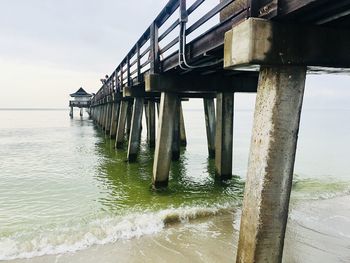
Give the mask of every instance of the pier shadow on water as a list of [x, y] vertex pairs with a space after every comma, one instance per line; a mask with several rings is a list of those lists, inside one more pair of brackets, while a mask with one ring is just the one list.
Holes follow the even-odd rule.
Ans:
[[199, 163], [193, 164], [189, 161], [187, 149], [182, 147], [180, 159], [172, 162], [168, 188], [160, 190], [153, 190], [151, 185], [154, 149], [150, 149], [145, 141], [142, 139], [137, 161], [133, 163], [129, 163], [126, 159], [127, 142], [124, 143], [124, 148], [116, 151], [114, 146], [115, 140], [108, 138], [100, 128], [94, 127], [99, 140], [96, 146], [96, 150], [101, 159], [95, 179], [99, 182], [100, 191], [105, 193], [104, 197], [97, 200], [103, 205], [103, 209], [115, 212], [145, 211], [146, 210], [155, 211], [171, 207], [172, 208], [198, 206], [209, 206], [233, 204], [239, 204], [243, 196], [244, 182], [237, 176], [223, 183], [215, 177], [215, 167], [214, 160], [208, 158], [203, 155]]

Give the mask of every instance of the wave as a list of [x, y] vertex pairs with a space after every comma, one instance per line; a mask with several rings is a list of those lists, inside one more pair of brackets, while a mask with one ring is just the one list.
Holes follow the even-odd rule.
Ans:
[[233, 210], [235, 205], [231, 203], [227, 203], [222, 205], [208, 206], [200, 206], [171, 208], [154, 212], [136, 212], [123, 216], [106, 216], [100, 219], [96, 219], [89, 222], [83, 222], [70, 226], [62, 226], [50, 229], [39, 229], [26, 232], [17, 233], [8, 237], [0, 237], [0, 260], [6, 260], [30, 258], [41, 256], [73, 252], [85, 249], [93, 245], [98, 245], [116, 242], [119, 240], [126, 240], [134, 238], [138, 238], [144, 235], [149, 235], [157, 233], [166, 227], [172, 224], [186, 222], [194, 219], [212, 216], [222, 213], [227, 213]]
[[321, 180], [322, 179], [307, 178], [309, 179], [300, 179], [296, 176], [297, 177], [293, 180], [292, 193], [292, 199], [301, 200], [321, 200], [350, 195], [350, 182], [346, 181], [337, 181], [330, 179], [325, 178]]

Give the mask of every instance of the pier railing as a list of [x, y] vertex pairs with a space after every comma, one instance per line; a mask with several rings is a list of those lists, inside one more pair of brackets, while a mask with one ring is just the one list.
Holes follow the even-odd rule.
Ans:
[[[232, 25], [250, 17], [255, 17], [303, 23], [327, 24], [338, 18], [349, 5], [349, 0], [338, 0], [336, 4], [331, 0], [266, 0], [262, 1], [254, 0], [219, 0], [215, 1], [203, 0], [169, 0], [169, 1], [137, 41], [104, 83], [92, 100], [92, 105], [116, 92], [122, 92], [124, 87], [131, 87], [143, 83], [145, 72], [160, 73], [176, 70], [191, 70], [203, 66], [210, 66], [221, 65], [219, 60], [222, 55], [222, 50], [225, 32], [231, 29]], [[204, 4], [212, 4], [208, 7], [201, 8]]]
[[[248, 12], [249, 6], [245, 5], [229, 16], [224, 19], [219, 18], [220, 12], [236, 0], [223, 0], [211, 7], [209, 11], [198, 10], [207, 1], [203, 0], [188, 1], [184, 0], [170, 0], [129, 51], [96, 94], [92, 100], [93, 104], [115, 92], [121, 92], [125, 86], [131, 87], [143, 82], [143, 76], [145, 72], [158, 73], [169, 71], [178, 68], [189, 70], [198, 66], [198, 60], [206, 60], [206, 53], [214, 49], [223, 44], [223, 40], [224, 32], [228, 30], [234, 22], [249, 16]], [[196, 36], [188, 43], [185, 42], [189, 35]], [[189, 20], [191, 20], [190, 26], [186, 27]], [[185, 2], [193, 2], [189, 5]], [[206, 30], [203, 29], [207, 23]]]

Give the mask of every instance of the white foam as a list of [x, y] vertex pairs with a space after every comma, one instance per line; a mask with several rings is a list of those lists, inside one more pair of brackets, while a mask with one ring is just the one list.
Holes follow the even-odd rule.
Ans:
[[124, 216], [117, 216], [113, 217], [109, 216], [89, 222], [83, 222], [70, 226], [62, 226], [51, 229], [34, 230], [29, 232], [18, 233], [8, 237], [0, 238], [0, 260], [7, 260], [23, 258], [30, 258], [40, 256], [73, 252], [87, 248], [93, 245], [97, 245], [111, 243], [120, 240], [127, 240], [133, 238], [138, 238], [144, 235], [148, 235], [158, 233], [164, 228], [167, 223], [176, 222], [186, 222], [191, 219], [206, 216], [213, 215], [231, 208], [233, 204], [225, 204], [210, 207], [202, 206], [171, 208], [156, 212], [134, 213]]

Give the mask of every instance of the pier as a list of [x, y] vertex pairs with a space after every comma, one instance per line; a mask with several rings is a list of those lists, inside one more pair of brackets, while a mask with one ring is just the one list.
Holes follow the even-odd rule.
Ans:
[[[209, 157], [215, 159], [216, 177], [220, 180], [228, 180], [232, 177], [233, 143], [234, 93], [257, 93], [247, 178], [243, 203], [238, 250], [236, 262], [281, 262], [293, 174], [306, 74], [314, 72], [344, 72], [350, 67], [350, 0], [312, 0], [299, 1], [295, 0], [220, 0], [210, 10], [193, 20], [192, 16], [206, 0], [187, 1], [183, 0], [170, 0], [91, 99], [90, 113], [92, 118], [115, 143], [115, 149], [127, 148], [126, 160], [136, 163], [140, 144], [141, 129], [147, 129], [147, 145], [154, 150], [152, 185], [155, 189], [167, 187], [171, 162], [180, 159], [180, 147], [186, 147], [187, 142], [182, 103], [191, 103], [192, 98], [203, 99], [203, 112], [205, 116], [208, 152]], [[142, 116], [146, 117], [146, 127], [142, 127]]]

